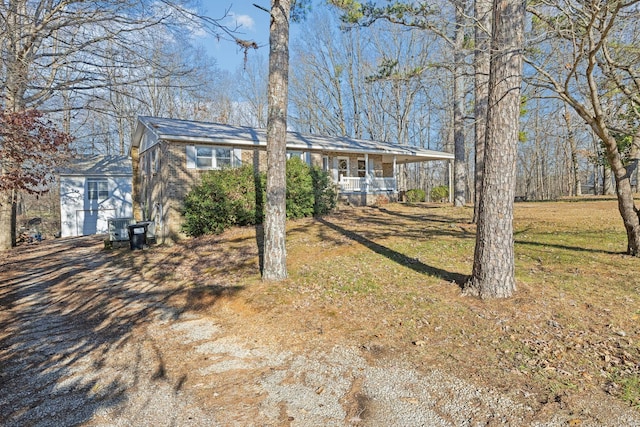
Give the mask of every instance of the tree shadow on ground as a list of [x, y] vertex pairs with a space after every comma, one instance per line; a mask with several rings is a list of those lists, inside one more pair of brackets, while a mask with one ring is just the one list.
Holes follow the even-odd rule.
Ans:
[[[100, 411], [126, 403], [144, 382], [174, 381], [167, 376], [161, 351], [144, 332], [149, 322], [176, 319], [185, 311], [214, 305], [217, 300], [236, 294], [243, 287], [203, 282], [187, 288], [175, 280], [156, 280], [145, 278], [140, 269], [147, 254], [141, 250], [134, 253], [102, 250], [101, 237], [91, 236], [72, 240], [58, 240], [11, 252], [0, 265], [0, 418], [4, 427], [23, 426], [77, 425], [89, 421]], [[172, 253], [158, 263], [168, 270], [180, 264], [180, 256]], [[166, 384], [175, 389], [181, 384]]]
[[513, 242], [517, 245], [530, 246], [545, 248], [553, 248], [563, 250], [581, 252], [606, 254], [611, 255], [625, 255], [627, 252], [619, 251], [611, 251], [600, 249], [588, 248], [582, 247], [540, 242], [520, 240], [516, 240]]
[[385, 257], [403, 266], [411, 269], [419, 273], [437, 277], [449, 282], [453, 282], [462, 288], [468, 277], [468, 276], [460, 273], [452, 272], [436, 267], [428, 265], [414, 258], [409, 257], [399, 252], [375, 242], [367, 238], [356, 232], [348, 230], [326, 218], [317, 218], [318, 222], [339, 233], [347, 238], [364, 246], [376, 253]]

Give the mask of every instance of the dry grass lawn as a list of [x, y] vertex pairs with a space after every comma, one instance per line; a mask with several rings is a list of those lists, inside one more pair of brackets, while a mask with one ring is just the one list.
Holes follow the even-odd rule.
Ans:
[[365, 349], [371, 358], [401, 357], [424, 369], [436, 367], [473, 382], [539, 403], [539, 408], [567, 405], [575, 397], [606, 393], [640, 408], [640, 259], [625, 256], [626, 237], [615, 201], [607, 200], [516, 203], [515, 239], [518, 292], [509, 300], [484, 301], [461, 296], [461, 285], [471, 271], [474, 242], [471, 208], [456, 209], [448, 206], [391, 204], [375, 208], [345, 208], [328, 217], [289, 222], [288, 229], [288, 280], [283, 283], [263, 283], [260, 279], [256, 231], [252, 228], [233, 229], [221, 235], [188, 240], [172, 247], [158, 246], [142, 253], [123, 251], [120, 256], [127, 262], [135, 262], [146, 277], [180, 282], [186, 291], [179, 296], [190, 310], [224, 313], [233, 332], [288, 349], [351, 344]]

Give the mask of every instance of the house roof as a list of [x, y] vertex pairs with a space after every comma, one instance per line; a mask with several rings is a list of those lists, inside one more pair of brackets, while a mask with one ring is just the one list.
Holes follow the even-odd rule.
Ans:
[[[145, 130], [155, 135], [158, 140], [164, 140], [197, 144], [218, 144], [231, 145], [238, 148], [249, 148], [266, 149], [266, 130], [253, 128], [212, 123], [163, 118], [142, 116], [138, 120], [138, 125], [132, 139], [132, 147], [140, 147]], [[417, 147], [343, 137], [329, 137], [303, 134], [289, 131], [287, 135], [287, 149], [297, 151], [367, 154], [379, 154], [396, 156], [397, 163], [418, 162], [432, 160], [449, 160], [454, 159], [454, 155], [449, 153], [424, 149]]]
[[59, 175], [64, 176], [132, 176], [132, 161], [130, 157], [122, 155], [87, 155], [74, 160], [67, 166], [59, 170]]

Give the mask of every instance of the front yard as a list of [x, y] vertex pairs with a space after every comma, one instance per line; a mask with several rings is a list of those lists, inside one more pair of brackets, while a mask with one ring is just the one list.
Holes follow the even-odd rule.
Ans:
[[235, 317], [229, 325], [236, 334], [288, 348], [297, 348], [346, 344], [361, 347], [372, 359], [400, 357], [424, 369], [438, 368], [531, 402], [540, 411], [567, 407], [579, 399], [600, 399], [606, 394], [636, 408], [640, 407], [640, 291], [639, 260], [623, 255], [627, 243], [614, 200], [544, 202], [516, 204], [515, 234], [518, 291], [507, 301], [483, 301], [461, 296], [460, 287], [471, 270], [474, 242], [474, 226], [470, 224], [471, 208], [458, 209], [439, 205], [414, 205], [390, 204], [375, 208], [345, 208], [325, 218], [291, 221], [288, 226], [288, 280], [283, 283], [261, 283], [255, 228], [233, 229], [219, 236], [193, 239], [172, 247], [156, 247], [144, 252], [122, 252], [123, 260], [135, 263], [146, 279], [179, 281], [185, 291], [176, 297], [185, 308], [211, 314], [227, 309]]

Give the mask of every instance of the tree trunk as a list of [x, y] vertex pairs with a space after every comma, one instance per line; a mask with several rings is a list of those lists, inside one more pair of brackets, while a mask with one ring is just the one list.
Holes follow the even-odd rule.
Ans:
[[564, 118], [567, 126], [568, 138], [569, 145], [571, 158], [571, 172], [573, 180], [573, 189], [572, 196], [582, 196], [581, 185], [579, 173], [579, 166], [577, 148], [577, 144], [575, 139], [575, 135], [572, 129], [571, 124], [571, 117], [565, 105]]
[[603, 131], [599, 135], [602, 139], [604, 143], [610, 168], [604, 169], [608, 172], [606, 180], [610, 182], [610, 175], [612, 172], [616, 184], [615, 188], [618, 202], [618, 208], [622, 218], [627, 234], [627, 254], [638, 257], [640, 256], [640, 224], [639, 211], [635, 206], [630, 176], [623, 162], [617, 146], [617, 141], [602, 127]]
[[475, 49], [474, 53], [475, 81], [474, 89], [475, 93], [475, 106], [474, 110], [475, 122], [475, 161], [474, 184], [475, 191], [474, 198], [474, 209], [473, 222], [477, 224], [478, 218], [478, 210], [482, 189], [482, 181], [484, 166], [484, 158], [486, 127], [486, 120], [488, 100], [488, 85], [490, 66], [491, 8], [492, 4], [491, 0], [476, 0], [474, 5], [476, 22], [475, 29]]
[[455, 16], [456, 20], [455, 33], [453, 84], [453, 89], [454, 103], [453, 107], [454, 145], [454, 154], [455, 158], [454, 167], [454, 206], [459, 207], [464, 206], [466, 202], [467, 174], [467, 164], [464, 131], [464, 103], [465, 99], [464, 56], [464, 6], [464, 2], [456, 1], [455, 6], [456, 11]]
[[519, 132], [520, 98], [522, 75], [522, 54], [525, 2], [521, 0], [494, 0], [490, 75], [489, 86], [489, 106], [487, 118], [487, 129], [482, 197], [480, 201], [472, 278], [465, 284], [465, 294], [478, 296], [482, 298], [499, 298], [510, 297], [515, 289], [515, 269], [513, 235], [513, 204], [515, 192], [516, 162], [516, 152]]
[[289, 56], [288, 47], [289, 32], [290, 0], [271, 0], [271, 7], [269, 71], [268, 96], [267, 143], [267, 172], [265, 218], [264, 229], [264, 265], [262, 275], [264, 280], [282, 281], [287, 278], [286, 257], [286, 146]]
[[16, 243], [16, 206], [13, 191], [0, 192], [0, 251], [5, 251], [11, 249]]

